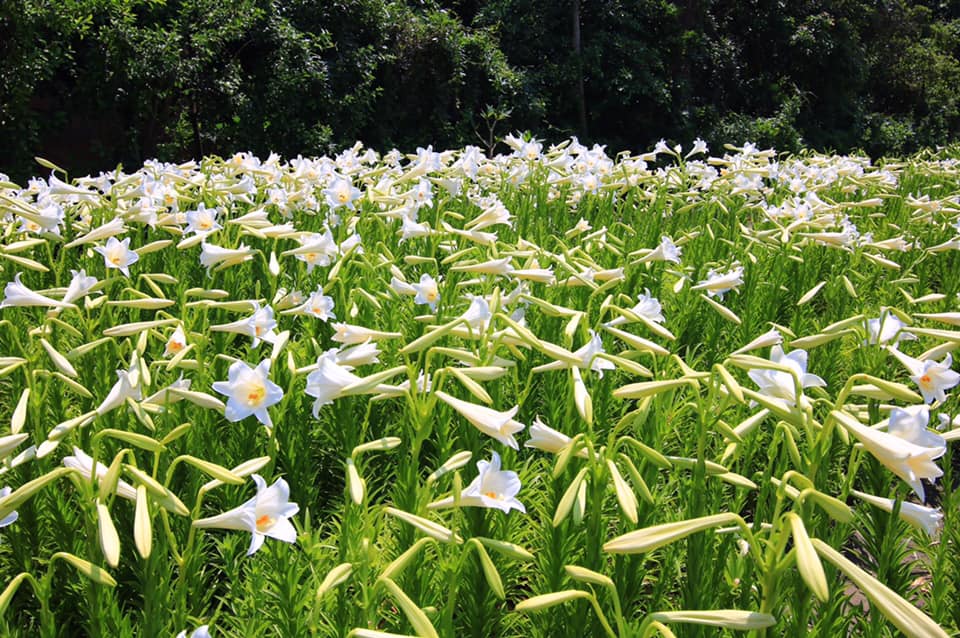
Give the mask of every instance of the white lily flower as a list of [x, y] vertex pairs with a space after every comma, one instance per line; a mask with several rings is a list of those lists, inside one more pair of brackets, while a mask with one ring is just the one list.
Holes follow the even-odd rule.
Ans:
[[457, 399], [441, 391], [437, 391], [436, 396], [452, 408], [483, 433], [514, 449], [519, 449], [519, 445], [513, 435], [523, 430], [525, 426], [513, 419], [519, 409], [518, 405], [506, 412], [497, 411], [486, 407]]
[[181, 351], [186, 347], [186, 337], [182, 325], [178, 325], [174, 332], [167, 341], [165, 346], [164, 357], [169, 357], [175, 355]]
[[55, 300], [44, 296], [26, 287], [21, 281], [22, 273], [17, 273], [14, 277], [14, 281], [6, 284], [4, 292], [4, 299], [0, 304], [0, 308], [19, 306], [36, 306], [56, 308], [76, 308], [75, 304]]
[[298, 260], [304, 261], [307, 265], [308, 275], [317, 266], [326, 267], [339, 255], [339, 249], [329, 228], [322, 234], [311, 234], [300, 238], [301, 246], [293, 251], [289, 250], [287, 254], [294, 254]]
[[[651, 296], [649, 289], [645, 289], [643, 294], [637, 295], [638, 302], [631, 310], [632, 313], [646, 319], [651, 322], [660, 324], [664, 323], [665, 319], [662, 313], [662, 307], [658, 299]], [[619, 316], [604, 325], [612, 327], [628, 323], [628, 319], [623, 316]]]
[[378, 356], [381, 352], [376, 343], [370, 340], [367, 340], [361, 343], [347, 347], [343, 347], [336, 352], [336, 360], [340, 365], [352, 368], [380, 362]]
[[465, 320], [472, 330], [481, 332], [485, 332], [489, 320], [492, 316], [489, 305], [486, 299], [481, 296], [472, 296], [471, 303], [467, 311], [460, 317]]
[[605, 353], [600, 335], [589, 329], [590, 339], [587, 343], [572, 354], [581, 358], [582, 363], [579, 367], [583, 369], [588, 369], [597, 373], [600, 378], [602, 378], [605, 370], [611, 370], [616, 368], [615, 364], [608, 360], [597, 356], [597, 355]]
[[419, 283], [411, 285], [416, 294], [414, 302], [418, 304], [425, 304], [429, 306], [432, 311], [435, 311], [441, 296], [438, 289], [437, 281], [428, 273], [422, 273]]
[[364, 253], [361, 236], [357, 233], [353, 233], [338, 246], [338, 253], [342, 256], [353, 250], [359, 255]]
[[335, 304], [333, 298], [323, 294], [322, 288], [318, 288], [318, 290], [312, 293], [301, 305], [281, 313], [282, 314], [295, 314], [313, 317], [325, 322], [331, 319], [336, 319], [336, 315], [332, 311]]
[[[911, 525], [925, 531], [930, 538], [936, 538], [939, 534], [944, 516], [940, 509], [928, 507], [905, 501], [901, 501], [899, 511], [899, 518]], [[890, 499], [864, 493], [853, 489], [852, 494], [865, 501], [889, 513], [893, 512], [895, 501]]]
[[104, 246], [98, 246], [93, 249], [103, 255], [106, 268], [113, 268], [121, 270], [125, 276], [129, 276], [129, 266], [139, 260], [139, 255], [134, 251], [129, 249], [130, 240], [129, 236], [121, 242], [115, 237], [110, 237]]
[[468, 230], [478, 231], [491, 226], [503, 224], [507, 225], [511, 225], [512, 219], [512, 215], [499, 198], [495, 196], [482, 198], [476, 203], [483, 208], [482, 214], [470, 220], [464, 227]]
[[299, 512], [298, 504], [289, 502], [289, 485], [281, 478], [268, 488], [265, 481], [258, 473], [251, 476], [257, 486], [257, 494], [240, 506], [219, 515], [194, 521], [192, 526], [205, 529], [213, 528], [252, 532], [252, 538], [248, 556], [259, 550], [267, 536], [289, 543], [296, 542], [297, 532], [288, 519]]
[[391, 279], [390, 286], [397, 294], [409, 296], [417, 296], [417, 289], [410, 284], [392, 275]]
[[952, 370], [952, 355], [948, 353], [941, 362], [926, 360], [919, 360], [908, 356], [895, 348], [889, 348], [889, 352], [895, 356], [911, 373], [910, 379], [917, 384], [926, 403], [931, 403], [935, 400], [942, 402], [946, 401], [945, 391], [960, 384], [960, 374]]
[[477, 462], [478, 476], [461, 492], [461, 505], [482, 507], [498, 509], [504, 512], [509, 512], [512, 508], [525, 513], [525, 507], [516, 497], [522, 487], [517, 473], [510, 471], [501, 471], [501, 460], [497, 452], [492, 452], [492, 457], [489, 462], [482, 460]]
[[524, 447], [537, 449], [554, 454], [558, 453], [572, 441], [570, 437], [550, 427], [543, 423], [538, 415], [534, 420], [529, 429], [530, 439], [524, 443]]
[[925, 493], [921, 479], [934, 480], [944, 473], [934, 461], [945, 454], [945, 447], [925, 447], [905, 440], [895, 435], [865, 426], [852, 419], [844, 419], [842, 423], [864, 446], [879, 462], [910, 485], [920, 499], [925, 501]]
[[[209, 632], [209, 625], [201, 625], [195, 630], [190, 634], [189, 638], [211, 638], [211, 634]], [[177, 635], [176, 638], [187, 638], [186, 629]]]
[[916, 340], [915, 335], [904, 331], [905, 325], [897, 316], [892, 313], [886, 313], [881, 318], [871, 319], [867, 321], [868, 338], [867, 343], [871, 345], [885, 345], [890, 344], [895, 346], [900, 340]]
[[342, 206], [355, 211], [354, 201], [361, 196], [361, 191], [352, 185], [349, 179], [339, 176], [333, 180], [328, 188], [322, 191], [331, 210], [334, 210]]
[[208, 269], [208, 270], [216, 266], [230, 266], [239, 264], [253, 259], [255, 251], [242, 244], [236, 249], [230, 249], [211, 244], [204, 241], [201, 245], [200, 263]]
[[336, 351], [329, 351], [319, 357], [317, 363], [318, 368], [307, 376], [306, 394], [316, 399], [313, 405], [313, 418], [319, 418], [319, 410], [324, 405], [332, 403], [335, 399], [340, 398], [342, 390], [347, 387], [361, 381], [361, 377], [354, 374], [345, 366], [338, 363], [336, 359]]
[[744, 283], [743, 278], [743, 267], [739, 265], [735, 265], [730, 271], [723, 273], [712, 269], [708, 272], [707, 279], [690, 288], [693, 290], [706, 290], [708, 295], [712, 296], [718, 296], [722, 298], [725, 293], [736, 288]]
[[189, 391], [192, 382], [191, 379], [184, 379], [182, 376], [167, 386], [159, 390], [153, 394], [143, 399], [142, 403], [160, 406], [178, 402], [183, 400], [183, 396], [171, 392], [171, 390]]
[[142, 390], [139, 381], [139, 371], [135, 366], [127, 370], [117, 370], [118, 380], [111, 389], [107, 396], [98, 407], [96, 411], [98, 415], [102, 415], [123, 405], [128, 397], [138, 401], [142, 399]]
[[242, 361], [233, 362], [228, 373], [228, 381], [215, 382], [212, 387], [217, 392], [229, 396], [225, 411], [226, 418], [233, 423], [254, 414], [258, 420], [269, 429], [273, 427], [267, 408], [279, 402], [283, 396], [283, 390], [269, 379], [271, 360], [266, 359], [253, 368]]
[[[774, 363], [790, 368], [794, 374], [783, 371], [763, 369], [749, 370], [748, 375], [759, 387], [759, 392], [782, 402], [789, 407], [796, 406], [797, 401], [794, 373], [800, 381], [801, 388], [826, 386], [826, 382], [819, 376], [807, 373], [807, 352], [803, 350], [794, 350], [788, 354], [784, 353], [781, 346], [776, 345], [771, 348], [770, 360]], [[801, 394], [801, 401], [806, 399]]]
[[399, 243], [403, 244], [404, 240], [422, 237], [427, 237], [434, 234], [428, 222], [417, 223], [407, 215], [401, 215], [401, 227], [398, 232], [401, 236]]
[[928, 429], [929, 417], [929, 407], [925, 404], [902, 408], [895, 408], [891, 411], [887, 428], [887, 432], [917, 445], [925, 447], [946, 447], [946, 442], [942, 436]]
[[[88, 479], [92, 476], [96, 476], [97, 480], [102, 480], [108, 472], [108, 467], [98, 461], [94, 470], [94, 459], [74, 445], [73, 450], [73, 455], [64, 457], [62, 462], [65, 467], [72, 468], [78, 470], [83, 477]], [[136, 490], [133, 486], [119, 478], [114, 492], [119, 496], [127, 500], [136, 502]]]
[[192, 232], [202, 236], [223, 228], [218, 222], [218, 216], [219, 212], [217, 208], [207, 209], [202, 201], [196, 210], [186, 212], [185, 216], [188, 224], [184, 231], [186, 233]]
[[668, 261], [679, 264], [681, 260], [682, 249], [676, 246], [670, 238], [662, 235], [660, 244], [654, 249], [639, 259], [636, 263], [644, 263], [656, 261]]
[[229, 323], [210, 326], [210, 331], [229, 332], [246, 335], [252, 337], [252, 347], [257, 348], [262, 340], [271, 344], [275, 342], [278, 336], [274, 329], [277, 325], [272, 307], [268, 305], [261, 308], [258, 302], [253, 301], [254, 313], [249, 317]]
[[[497, 452], [492, 452], [492, 457], [490, 461], [481, 460], [477, 462], [478, 476], [461, 492], [459, 506], [499, 509], [507, 514], [512, 509], [525, 513], [525, 507], [516, 497], [522, 487], [517, 473], [510, 471], [501, 471], [501, 460]], [[428, 505], [430, 509], [437, 509], [454, 506], [454, 500], [452, 496]]]
[[951, 419], [950, 415], [941, 413], [937, 415], [940, 423], [936, 428], [941, 431], [947, 430], [960, 429], [960, 416], [957, 416]]
[[772, 329], [742, 347], [733, 352], [732, 355], [740, 354], [763, 348], [782, 345], [783, 338], [778, 329]]
[[63, 298], [63, 302], [68, 304], [87, 295], [92, 287], [98, 283], [96, 277], [86, 275], [85, 268], [78, 271], [71, 269], [72, 277], [71, 281]]

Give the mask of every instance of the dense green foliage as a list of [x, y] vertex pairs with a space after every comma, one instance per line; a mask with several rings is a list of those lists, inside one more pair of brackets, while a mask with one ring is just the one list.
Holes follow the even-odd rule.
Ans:
[[960, 8], [945, 2], [826, 0], [723, 2], [716, 0], [583, 2], [579, 0], [238, 0], [226, 3], [209, 0], [4, 0], [0, 5], [0, 136], [3, 170], [20, 179], [33, 171], [32, 156], [47, 156], [80, 173], [115, 162], [138, 163], [150, 157], [173, 159], [248, 149], [258, 153], [313, 154], [361, 140], [381, 148], [477, 143], [477, 135], [492, 147], [499, 131], [530, 129], [557, 139], [570, 134], [617, 148], [645, 148], [660, 138], [685, 142], [699, 136], [710, 142], [748, 139], [786, 151], [807, 147], [845, 151], [859, 147], [874, 155], [898, 154], [955, 140], [960, 129], [960, 107], [955, 89], [960, 75]]

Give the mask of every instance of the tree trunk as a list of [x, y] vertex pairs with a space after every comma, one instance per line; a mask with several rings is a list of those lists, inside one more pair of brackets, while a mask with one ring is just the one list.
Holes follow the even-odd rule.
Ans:
[[572, 44], [574, 52], [576, 76], [577, 82], [577, 104], [579, 131], [581, 136], [586, 139], [588, 135], [586, 103], [585, 94], [581, 39], [580, 12], [580, 0], [572, 0], [572, 9], [571, 13], [572, 23]]

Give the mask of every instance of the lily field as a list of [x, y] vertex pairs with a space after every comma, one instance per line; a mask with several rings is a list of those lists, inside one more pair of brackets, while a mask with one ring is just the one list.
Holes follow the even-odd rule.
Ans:
[[549, 149], [533, 139], [507, 136], [510, 153], [489, 157], [478, 148], [381, 154], [358, 144], [333, 157], [285, 159], [242, 154], [175, 165], [157, 162], [76, 179], [43, 159], [48, 176], [17, 185], [0, 175], [0, 623], [0, 635], [25, 637], [388, 636], [948, 636], [960, 632], [960, 405], [953, 352], [960, 344], [960, 161], [951, 149], [884, 163], [857, 156], [781, 155], [749, 145], [710, 151], [703, 142], [615, 156], [572, 139]]

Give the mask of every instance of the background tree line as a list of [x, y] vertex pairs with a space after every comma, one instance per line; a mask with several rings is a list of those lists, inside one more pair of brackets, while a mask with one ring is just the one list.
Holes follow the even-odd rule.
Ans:
[[659, 139], [687, 142], [698, 136], [712, 143], [751, 141], [789, 151], [805, 146], [841, 152], [859, 148], [873, 155], [902, 153], [955, 140], [960, 130], [960, 2], [885, 0], [404, 0], [0, 0], [0, 169], [19, 179], [38, 170], [31, 157], [43, 155], [80, 174], [122, 163], [132, 167], [151, 157], [173, 160], [239, 151], [317, 154], [361, 140], [378, 149], [475, 144], [491, 147], [501, 133], [523, 129], [553, 141], [571, 135], [619, 149], [646, 149]]

